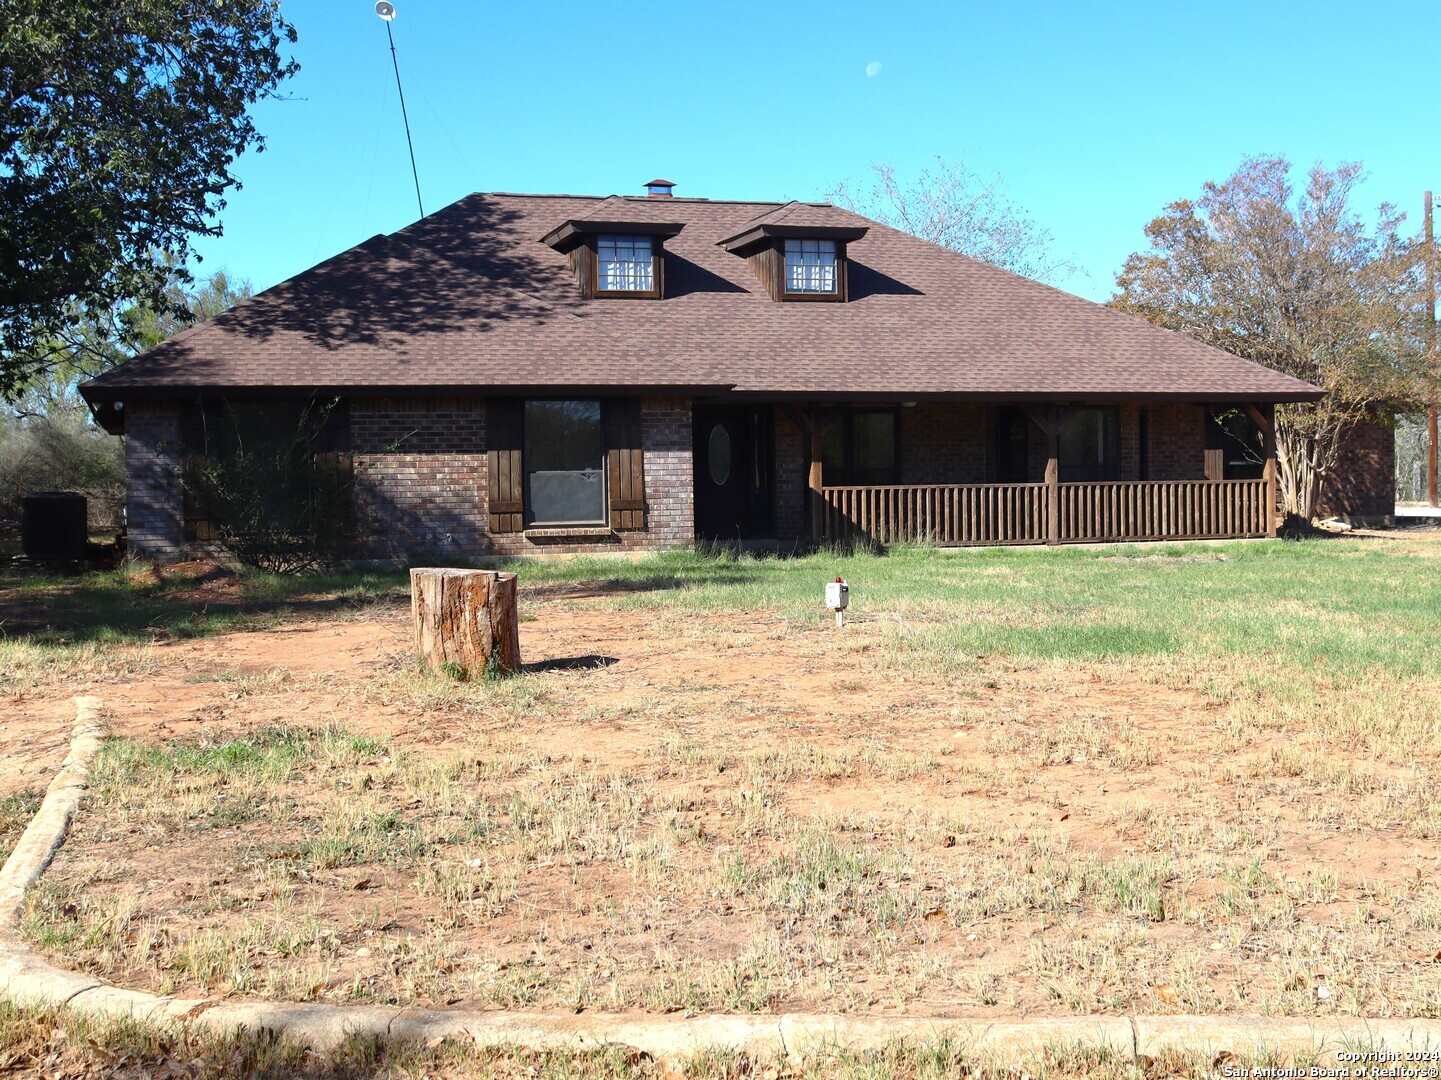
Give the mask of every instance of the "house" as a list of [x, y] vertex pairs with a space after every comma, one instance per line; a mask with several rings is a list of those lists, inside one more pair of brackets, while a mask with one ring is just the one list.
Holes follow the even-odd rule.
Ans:
[[141, 557], [172, 558], [210, 534], [185, 496], [180, 476], [222, 414], [256, 434], [293, 420], [306, 401], [331, 401], [323, 450], [343, 455], [353, 468], [357, 556], [400, 559], [681, 548], [706, 540], [782, 545], [857, 538], [959, 545], [1264, 536], [1275, 532], [1274, 405], [1320, 397], [1317, 388], [1145, 322], [952, 252], [828, 204], [742, 202], [673, 197], [670, 182], [654, 180], [643, 197], [473, 194], [393, 234], [377, 236], [156, 347], [81, 387], [99, 421], [126, 438], [129, 546]]

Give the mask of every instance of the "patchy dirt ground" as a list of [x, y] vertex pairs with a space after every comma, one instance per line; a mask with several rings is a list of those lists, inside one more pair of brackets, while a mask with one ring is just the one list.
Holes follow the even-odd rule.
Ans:
[[522, 608], [522, 678], [470, 686], [417, 676], [410, 656], [408, 608], [398, 604], [206, 638], [111, 646], [112, 667], [5, 701], [0, 797], [43, 786], [65, 752], [74, 693], [98, 694], [119, 737], [86, 811], [34, 901], [25, 931], [44, 949], [130, 986], [189, 992], [527, 1007], [755, 1010], [801, 1008], [971, 1015], [1056, 1011], [1240, 1011], [1441, 1014], [1441, 905], [1430, 892], [1440, 867], [1434, 814], [1403, 808], [1428, 786], [1428, 771], [1381, 764], [1336, 776], [1310, 734], [1249, 730], [1227, 706], [1153, 666], [1013, 663], [955, 656], [934, 672], [892, 662], [893, 619], [858, 617], [840, 632], [820, 618], [802, 626], [765, 610], [705, 614], [618, 606], [611, 586], [531, 589]]

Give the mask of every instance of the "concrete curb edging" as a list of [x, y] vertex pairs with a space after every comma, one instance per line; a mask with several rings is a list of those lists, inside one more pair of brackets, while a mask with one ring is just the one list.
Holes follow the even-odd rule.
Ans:
[[70, 751], [36, 813], [0, 871], [0, 996], [24, 1007], [59, 1008], [95, 1020], [139, 1019], [184, 1025], [223, 1035], [239, 1029], [271, 1031], [318, 1050], [332, 1049], [353, 1035], [429, 1042], [452, 1037], [485, 1048], [575, 1051], [621, 1044], [660, 1058], [688, 1056], [709, 1049], [743, 1050], [757, 1057], [878, 1049], [901, 1040], [917, 1042], [947, 1037], [959, 1048], [982, 1057], [1018, 1057], [1062, 1046], [1104, 1047], [1124, 1056], [1156, 1055], [1171, 1049], [1210, 1056], [1225, 1051], [1240, 1056], [1269, 1051], [1314, 1058], [1341, 1050], [1441, 1050], [1441, 1020], [1197, 1016], [1062, 1017], [989, 1020], [801, 1014], [665, 1016], [421, 1009], [404, 1007], [174, 998], [112, 986], [97, 978], [61, 969], [34, 955], [16, 933], [27, 890], [40, 878], [66, 837], [104, 733], [98, 698], [76, 697], [77, 714]]
[[0, 870], [0, 929], [12, 936], [22, 911], [26, 892], [45, 871], [67, 835], [69, 826], [88, 782], [89, 768], [100, 748], [104, 730], [100, 715], [100, 700], [93, 697], [75, 697], [77, 712], [69, 751], [59, 771], [51, 781], [40, 806]]

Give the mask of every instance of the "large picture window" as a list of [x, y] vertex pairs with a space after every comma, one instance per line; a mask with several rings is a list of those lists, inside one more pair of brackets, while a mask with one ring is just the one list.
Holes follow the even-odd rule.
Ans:
[[598, 289], [603, 292], [650, 292], [654, 287], [652, 237], [644, 235], [603, 235], [597, 237]]
[[784, 245], [786, 291], [790, 293], [813, 294], [824, 295], [837, 293], [837, 243], [832, 240], [786, 239]]
[[1119, 444], [1116, 408], [1081, 408], [1074, 411], [1066, 419], [1060, 430], [1059, 449], [1060, 481], [1070, 483], [1111, 481], [1119, 479]]
[[828, 485], [880, 485], [896, 483], [898, 478], [897, 414], [894, 409], [850, 410], [832, 422], [822, 439], [822, 459], [823, 481]]
[[540, 526], [555, 525], [599, 524], [606, 522], [604, 451], [600, 402], [595, 400], [537, 400], [524, 402], [524, 462], [527, 490], [527, 524]]

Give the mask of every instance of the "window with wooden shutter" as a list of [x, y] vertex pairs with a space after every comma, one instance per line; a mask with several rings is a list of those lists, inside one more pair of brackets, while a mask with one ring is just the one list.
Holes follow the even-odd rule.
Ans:
[[524, 528], [524, 474], [522, 462], [523, 432], [523, 400], [516, 398], [489, 398], [487, 402], [486, 434], [487, 444], [489, 528], [493, 534], [522, 532]]
[[609, 399], [603, 404], [607, 454], [609, 521], [612, 529], [618, 531], [645, 530], [646, 523], [640, 401], [636, 398]]

